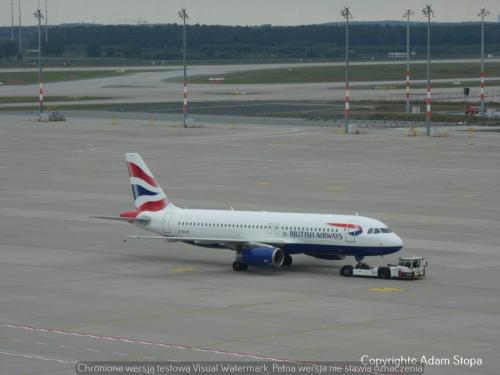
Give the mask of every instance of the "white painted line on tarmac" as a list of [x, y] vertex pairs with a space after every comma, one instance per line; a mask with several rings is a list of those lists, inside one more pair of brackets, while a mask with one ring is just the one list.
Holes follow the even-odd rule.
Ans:
[[90, 348], [86, 348], [85, 350], [91, 352], [100, 352], [100, 350]]
[[32, 354], [21, 353], [13, 352], [0, 351], [0, 355], [15, 357], [22, 358], [33, 359], [47, 361], [56, 362], [60, 363], [71, 364], [73, 365], [77, 363], [76, 361], [71, 361], [59, 359], [58, 358], [48, 357]]
[[[318, 362], [298, 361], [246, 353], [241, 353], [207, 348], [203, 348], [185, 345], [180, 345], [164, 343], [146, 340], [131, 339], [93, 334], [78, 332], [67, 331], [55, 329], [42, 328], [29, 326], [5, 323], [0, 323], [0, 327], [19, 329], [28, 331], [48, 333], [90, 338], [113, 341], [116, 342], [123, 342], [135, 344], [149, 345], [164, 348], [186, 350], [231, 356], [243, 358], [249, 358], [259, 360], [263, 360], [281, 362], [303, 364], [319, 364]], [[113, 352], [112, 354], [122, 356], [128, 356], [124, 353]], [[372, 374], [383, 375], [377, 372], [368, 372]], [[71, 364], [76, 362], [67, 362]]]
[[21, 339], [14, 338], [10, 338], [10, 341], [17, 342], [23, 342], [23, 340]]
[[48, 344], [44, 342], [35, 342], [36, 345], [42, 345], [47, 346]]
[[48, 333], [71, 336], [90, 338], [118, 342], [122, 342], [134, 344], [147, 345], [163, 348], [195, 351], [229, 356], [249, 358], [260, 360], [266, 360], [282, 362], [297, 363], [310, 363], [266, 356], [247, 353], [241, 353], [229, 351], [183, 345], [158, 342], [146, 340], [122, 338], [80, 332], [76, 332], [54, 329], [36, 327], [5, 323], [0, 323], [0, 327], [19, 329], [27, 331]]
[[117, 352], [113, 352], [112, 354], [117, 356], [121, 356], [125, 357], [128, 355], [125, 353]]
[[65, 345], [61, 345], [58, 347], [65, 349], [73, 350], [75, 348], [72, 346]]

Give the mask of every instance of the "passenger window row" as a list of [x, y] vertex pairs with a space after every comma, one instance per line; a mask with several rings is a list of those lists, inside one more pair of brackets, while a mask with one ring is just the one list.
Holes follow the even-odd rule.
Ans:
[[[238, 228], [261, 229], [271, 229], [271, 226], [267, 225], [258, 225], [236, 224], [209, 223], [191, 222], [178, 222], [177, 225], [180, 226], [210, 227], [227, 228]], [[303, 231], [326, 232], [338, 232], [338, 229], [328, 228], [291, 227], [285, 226], [281, 226], [281, 230], [296, 230]]]
[[262, 229], [269, 229], [272, 228], [268, 225], [262, 226], [264, 225], [253, 225], [233, 224], [211, 223], [188, 222], [178, 222], [179, 227], [180, 226], [187, 226], [208, 227], [214, 227], [235, 228], [241, 228]]

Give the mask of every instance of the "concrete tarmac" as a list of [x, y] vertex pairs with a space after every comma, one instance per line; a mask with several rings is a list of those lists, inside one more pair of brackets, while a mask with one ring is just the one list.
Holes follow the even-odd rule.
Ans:
[[[88, 118], [71, 118], [65, 123], [39, 123], [29, 116], [0, 115], [0, 374], [74, 374], [74, 363], [80, 360], [240, 360], [283, 359], [303, 361], [359, 361], [364, 354], [376, 359], [397, 356], [451, 358], [451, 365], [427, 366], [425, 374], [497, 374], [500, 367], [500, 234], [500, 132], [477, 132], [473, 139], [464, 130], [448, 130], [448, 137], [409, 137], [405, 130], [366, 130], [364, 134], [346, 136], [331, 128], [314, 126], [202, 124], [200, 128], [182, 129], [176, 123]], [[355, 213], [375, 217], [389, 224], [406, 242], [403, 251], [390, 257], [368, 259], [371, 264], [395, 263], [399, 255], [422, 255], [429, 260], [429, 276], [421, 281], [407, 281], [343, 278], [338, 274], [341, 266], [354, 260], [326, 261], [295, 255], [293, 267], [285, 269], [252, 269], [238, 274], [231, 269], [234, 254], [228, 250], [213, 250], [156, 241], [122, 241], [129, 235], [146, 234], [128, 224], [90, 219], [89, 215], [115, 215], [133, 207], [123, 153], [140, 152], [170, 198], [178, 207], [290, 211], [294, 212]], [[453, 365], [453, 355], [481, 359], [482, 366]]]

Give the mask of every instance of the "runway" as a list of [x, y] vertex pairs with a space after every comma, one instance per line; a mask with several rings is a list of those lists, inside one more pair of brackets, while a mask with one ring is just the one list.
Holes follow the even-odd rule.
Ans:
[[[345, 136], [335, 128], [308, 125], [199, 123], [200, 128], [182, 129], [178, 123], [143, 119], [110, 119], [71, 117], [65, 123], [37, 123], [33, 117], [0, 114], [0, 372], [4, 374], [74, 374], [75, 363], [81, 360], [138, 361], [226, 360], [359, 361], [361, 357], [421, 356], [482, 358], [483, 366], [427, 366], [426, 374], [497, 374], [500, 363], [497, 352], [500, 345], [500, 200], [499, 133], [478, 131], [473, 139], [463, 128], [447, 129], [449, 137], [411, 137], [403, 129], [367, 129], [363, 134]], [[132, 225], [91, 219], [90, 215], [114, 215], [133, 207], [123, 153], [140, 152], [170, 198], [179, 207], [351, 214], [355, 212], [382, 220], [404, 239], [405, 248], [396, 255], [368, 260], [372, 264], [394, 263], [400, 255], [422, 255], [429, 260], [429, 276], [422, 281], [406, 281], [342, 278], [339, 273], [340, 266], [353, 261], [324, 261], [296, 255], [293, 266], [286, 269], [253, 269], [239, 274], [232, 271], [233, 252], [154, 241], [123, 240], [129, 235], [145, 234]]]
[[[72, 68], [78, 70], [124, 70], [132, 74], [113, 77], [49, 83], [45, 83], [45, 94], [51, 96], [74, 97], [99, 97], [107, 99], [72, 101], [71, 104], [110, 104], [176, 102], [182, 99], [182, 83], [178, 80], [183, 74], [179, 66], [143, 66], [141, 67], [109, 68]], [[285, 84], [216, 84], [207, 82], [207, 84], [190, 84], [188, 88], [189, 102], [240, 101], [304, 101], [345, 100], [344, 82]], [[401, 61], [385, 61], [383, 62], [371, 62], [370, 65], [400, 65], [402, 76], [400, 81], [391, 81], [351, 82], [353, 102], [368, 100], [404, 100], [403, 84], [404, 66]], [[188, 76], [211, 75], [215, 77], [233, 72], [288, 67], [323, 66], [328, 64], [313, 64], [292, 63], [286, 64], [202, 65], [189, 66]], [[38, 85], [0, 86], [0, 97], [18, 97], [33, 96], [38, 99]], [[434, 96], [451, 95], [455, 101], [457, 94], [462, 101], [463, 87], [445, 88], [433, 87]], [[498, 87], [487, 87], [487, 100], [496, 103], [500, 102]], [[422, 87], [412, 89], [416, 104], [426, 93], [426, 89]], [[474, 62], [474, 60], [443, 60], [432, 63], [455, 63]], [[3, 103], [0, 107], [26, 107], [26, 103]], [[479, 87], [471, 87], [471, 100], [475, 101], [478, 97]], [[388, 86], [400, 84], [402, 88], [375, 89], [374, 86]], [[477, 81], [477, 79], [456, 77], [460, 82]], [[60, 106], [69, 103], [65, 102], [51, 102], [50, 106]], [[438, 84], [455, 80], [436, 80], [432, 84]], [[22, 69], [1, 69], [0, 72], [18, 71]], [[487, 81], [499, 81], [499, 77], [488, 77]], [[412, 85], [424, 84], [425, 81], [412, 81]], [[342, 64], [333, 62], [332, 66], [337, 66]], [[499, 61], [491, 58], [491, 63]], [[353, 65], [367, 64], [358, 62]], [[137, 72], [140, 69], [148, 71]]]

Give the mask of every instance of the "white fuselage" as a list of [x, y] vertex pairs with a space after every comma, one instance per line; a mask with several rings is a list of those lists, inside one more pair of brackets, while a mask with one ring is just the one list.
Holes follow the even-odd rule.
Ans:
[[151, 218], [148, 223], [136, 225], [165, 237], [186, 238], [186, 242], [202, 246], [205, 239], [220, 240], [222, 244], [234, 240], [242, 240], [250, 243], [277, 244], [288, 254], [304, 253], [309, 254], [351, 256], [360, 257], [389, 254], [400, 250], [403, 245], [401, 238], [391, 231], [380, 221], [366, 217], [351, 215], [312, 214], [296, 213], [262, 212], [224, 210], [180, 209], [170, 204], [166, 209], [156, 212], [141, 212], [138, 217]]

